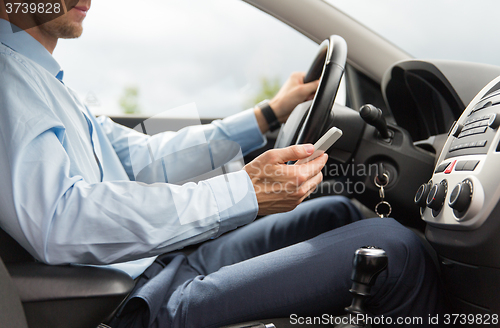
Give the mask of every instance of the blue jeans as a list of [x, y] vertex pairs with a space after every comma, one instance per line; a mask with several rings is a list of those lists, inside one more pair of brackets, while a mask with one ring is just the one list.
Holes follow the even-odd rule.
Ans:
[[112, 327], [218, 327], [229, 324], [267, 318], [288, 317], [293, 314], [300, 316], [342, 315], [352, 299], [349, 289], [352, 283], [350, 279], [354, 251], [361, 246], [370, 245], [381, 247], [386, 251], [389, 259], [388, 269], [381, 274], [372, 290], [372, 296], [367, 302], [368, 311], [374, 316], [407, 317], [423, 317], [424, 327], [429, 315], [435, 315], [441, 305], [441, 296], [435, 267], [417, 236], [394, 220], [377, 218], [362, 220], [362, 215], [349, 200], [343, 197], [333, 196], [306, 201], [291, 212], [267, 216], [239, 229], [203, 244], [194, 252], [187, 256], [181, 253], [167, 254], [159, 257], [138, 280], [135, 288], [128, 300], [112, 323]]

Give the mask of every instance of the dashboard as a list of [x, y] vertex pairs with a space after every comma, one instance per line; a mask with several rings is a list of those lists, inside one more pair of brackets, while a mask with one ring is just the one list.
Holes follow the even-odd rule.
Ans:
[[[483, 225], [499, 198], [495, 196], [499, 187], [495, 179], [500, 158], [500, 147], [497, 134], [500, 123], [500, 79], [495, 79], [483, 89], [471, 103], [451, 129], [450, 134], [440, 156], [431, 181], [420, 188], [416, 198], [420, 202], [423, 219], [430, 224], [438, 227], [454, 229], [476, 229]], [[425, 204], [422, 202], [425, 195]]]
[[451, 300], [452, 307], [461, 313], [500, 313], [500, 306], [495, 292], [500, 286], [500, 164], [500, 68], [495, 66], [449, 61], [431, 61], [411, 60], [394, 64], [383, 77], [382, 90], [390, 111], [387, 115], [410, 133], [415, 145], [436, 152], [434, 168], [428, 180], [415, 191], [414, 201], [420, 209], [421, 219], [426, 223], [425, 237], [437, 252], [442, 278]]
[[384, 98], [389, 107], [389, 113], [385, 113], [398, 124], [397, 125], [406, 129], [414, 141], [425, 140], [433, 136], [447, 133], [454, 121], [458, 119], [467, 106], [481, 89], [492, 80], [500, 75], [500, 67], [489, 65], [455, 61], [437, 60], [405, 60], [397, 63], [387, 70], [382, 81], [382, 90]]

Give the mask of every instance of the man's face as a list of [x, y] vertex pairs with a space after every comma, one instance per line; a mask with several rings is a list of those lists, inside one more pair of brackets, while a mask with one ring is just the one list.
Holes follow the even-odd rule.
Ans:
[[48, 22], [39, 26], [43, 32], [57, 38], [78, 38], [82, 34], [83, 28], [82, 23], [91, 5], [91, 0], [74, 0], [76, 1], [66, 1], [67, 4], [69, 2], [68, 9], [70, 9], [66, 14]]

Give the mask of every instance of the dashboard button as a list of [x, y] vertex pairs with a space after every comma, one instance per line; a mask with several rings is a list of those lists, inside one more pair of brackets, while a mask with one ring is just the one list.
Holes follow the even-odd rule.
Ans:
[[467, 120], [466, 120], [464, 124], [466, 125], [464, 126], [467, 126], [472, 123], [475, 122], [475, 118], [471, 118]]
[[450, 165], [448, 165], [444, 172], [446, 174], [450, 174], [452, 172], [453, 168], [455, 165], [457, 161], [458, 160], [454, 160]]
[[472, 123], [465, 125], [462, 130], [462, 132], [465, 131], [467, 131], [478, 126], [476, 125], [479, 123]]
[[455, 166], [455, 171], [462, 171], [463, 169], [463, 168], [467, 162], [468, 161], [459, 161]]
[[464, 131], [463, 131], [459, 134], [458, 138], [460, 138], [476, 134], [480, 134], [485, 132], [487, 129], [487, 127], [479, 127], [471, 129]]
[[485, 108], [491, 107], [494, 104], [490, 101], [487, 102], [481, 106], [477, 108], [475, 108], [473, 112], [475, 112], [481, 110]]
[[469, 131], [470, 136], [471, 135], [473, 134], [477, 134], [484, 133], [487, 129], [487, 127], [478, 127], [480, 128], [475, 128]]
[[446, 168], [450, 163], [451, 162], [446, 162], [438, 166], [434, 172], [435, 173], [439, 173], [444, 172], [444, 171]]
[[479, 164], [479, 160], [473, 160], [471, 161], [467, 161], [463, 168], [463, 171], [474, 171], [478, 164]]
[[453, 135], [456, 139], [457, 136], [458, 138], [461, 133], [464, 126], [461, 124], [457, 123], [455, 126], [455, 131], [454, 129]]
[[487, 144], [487, 140], [480, 140], [479, 142], [478, 140], [475, 147], [483, 147]]

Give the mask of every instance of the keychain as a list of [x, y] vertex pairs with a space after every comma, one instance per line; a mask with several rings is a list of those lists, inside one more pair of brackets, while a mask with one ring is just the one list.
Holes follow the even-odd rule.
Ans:
[[[374, 179], [375, 186], [376, 185], [379, 189], [379, 196], [381, 200], [375, 207], [375, 213], [381, 218], [386, 218], [390, 215], [392, 211], [392, 207], [391, 206], [388, 202], [384, 200], [385, 196], [385, 192], [384, 187], [388, 185], [389, 181], [389, 177], [387, 173], [383, 173], [384, 181], [385, 179], [384, 183], [380, 183], [377, 175]], [[387, 208], [387, 213], [382, 212], [382, 213], [378, 212], [381, 205], [385, 205]]]

